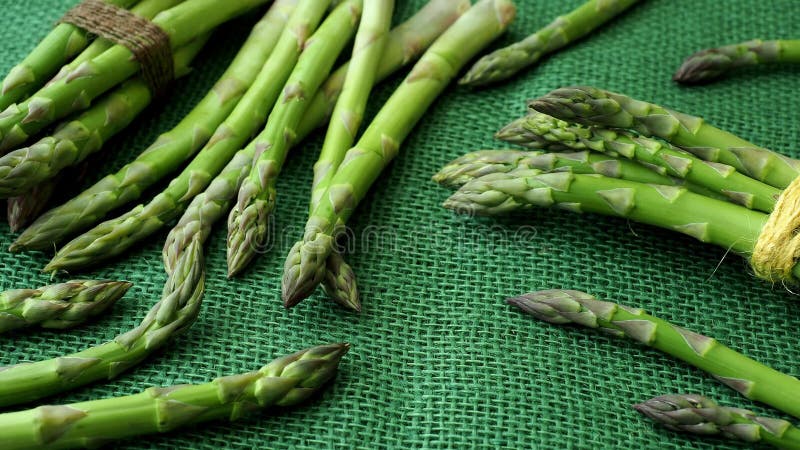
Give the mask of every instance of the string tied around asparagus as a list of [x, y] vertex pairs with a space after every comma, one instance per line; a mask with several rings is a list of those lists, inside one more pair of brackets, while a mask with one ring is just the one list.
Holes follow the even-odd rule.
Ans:
[[777, 200], [773, 211], [762, 229], [756, 242], [750, 259], [750, 263], [756, 276], [771, 282], [786, 280], [794, 281], [793, 268], [800, 257], [800, 217], [800, 177], [798, 177], [784, 190]]

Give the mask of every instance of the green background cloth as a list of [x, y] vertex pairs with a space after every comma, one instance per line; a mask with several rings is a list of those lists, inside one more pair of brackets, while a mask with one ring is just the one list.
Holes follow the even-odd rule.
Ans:
[[[798, 374], [800, 309], [794, 294], [754, 278], [743, 259], [679, 234], [616, 219], [551, 210], [536, 210], [528, 216], [493, 220], [458, 217], [439, 206], [449, 193], [431, 182], [429, 177], [450, 159], [475, 149], [505, 147], [491, 137], [500, 127], [525, 112], [525, 101], [563, 85], [586, 84], [621, 92], [710, 119], [713, 124], [788, 155], [800, 158], [800, 79], [797, 67], [768, 67], [745, 70], [707, 87], [683, 88], [672, 83], [671, 75], [685, 57], [701, 48], [759, 38], [799, 38], [800, 1], [794, 0], [646, 0], [612, 24], [498, 88], [476, 91], [452, 86], [434, 105], [403, 146], [400, 155], [368, 195], [352, 220], [354, 250], [348, 257], [358, 274], [364, 307], [362, 315], [350, 314], [318, 294], [288, 312], [278, 299], [284, 257], [305, 223], [313, 162], [321, 144], [319, 134], [294, 150], [279, 181], [275, 244], [241, 278], [226, 280], [224, 226], [218, 226], [208, 245], [208, 283], [200, 318], [189, 332], [119, 379], [93, 385], [46, 401], [59, 403], [135, 393], [149, 386], [204, 382], [221, 375], [253, 370], [277, 356], [321, 343], [346, 340], [354, 345], [333, 385], [308, 405], [288, 411], [263, 414], [233, 424], [217, 423], [126, 442], [116, 448], [478, 448], [675, 449], [742, 448], [713, 439], [692, 440], [650, 424], [631, 409], [629, 404], [665, 393], [690, 392], [706, 394], [721, 402], [780, 417], [777, 412], [744, 399], [700, 371], [648, 349], [592, 331], [541, 324], [504, 304], [505, 296], [547, 288], [575, 288], [646, 309], [675, 323], [709, 335], [779, 370]], [[126, 279], [136, 284], [110, 315], [78, 330], [60, 333], [35, 331], [11, 334], [0, 338], [0, 365], [50, 358], [105, 341], [134, 326], [159, 297], [166, 276], [160, 262], [165, 229], [136, 250], [97, 270], [75, 273], [73, 277]], [[255, 16], [225, 27], [195, 63], [196, 72], [181, 82], [165, 106], [152, 107], [128, 129], [106, 145], [103, 173], [120, 167], [181, 118], [215, 81], [239, 46]], [[21, 59], [76, 0], [2, 1], [0, 71], [5, 72]], [[39, 271], [52, 252], [12, 255], [5, 250], [14, 238], [3, 223], [0, 232], [0, 289], [46, 285], [50, 278]], [[580, 4], [581, 0], [518, 0], [518, 18], [496, 46], [519, 39]], [[382, 85], [370, 104], [373, 114], [402, 79], [400, 74]], [[397, 0], [396, 23], [425, 2]]]

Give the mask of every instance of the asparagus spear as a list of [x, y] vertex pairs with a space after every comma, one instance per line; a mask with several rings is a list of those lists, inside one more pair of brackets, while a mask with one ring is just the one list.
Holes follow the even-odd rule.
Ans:
[[[29, 137], [55, 121], [75, 111], [84, 109], [93, 99], [112, 88], [136, 73], [140, 67], [131, 51], [121, 45], [116, 45], [101, 55], [82, 64], [63, 79], [43, 88], [24, 101], [10, 106], [0, 114], [0, 151], [7, 151], [25, 142]], [[159, 14], [153, 19], [153, 23], [161, 27], [168, 34], [172, 48], [179, 48], [195, 38], [206, 34], [222, 23], [266, 2], [268, 0], [230, 0], [223, 2], [216, 0], [186, 0], [181, 4]]]
[[294, 70], [283, 88], [283, 95], [275, 105], [265, 128], [249, 145], [255, 148], [253, 165], [248, 176], [243, 181], [228, 220], [227, 259], [229, 278], [240, 273], [255, 256], [258, 248], [262, 247], [267, 237], [267, 219], [274, 209], [276, 193], [275, 182], [287, 155], [296, 138], [296, 128], [305, 111], [308, 102], [322, 83], [346, 44], [352, 37], [361, 14], [362, 0], [348, 0], [339, 4], [309, 40]]
[[178, 386], [162, 388], [152, 387], [139, 394], [63, 405], [45, 406], [23, 411], [0, 414], [0, 432], [7, 450], [38, 449], [58, 449], [92, 447], [107, 444], [111, 441], [133, 436], [167, 432], [187, 425], [220, 419], [234, 421], [246, 414], [263, 409], [298, 405], [323, 388], [335, 375], [341, 359], [349, 349], [349, 344], [342, 343], [317, 346], [276, 359], [256, 371], [218, 378], [207, 384]]
[[7, 218], [10, 230], [13, 232], [18, 232], [39, 216], [46, 207], [62, 177], [56, 179], [48, 180], [37, 185], [29, 191], [21, 195], [7, 199]]
[[197, 318], [203, 294], [205, 276], [202, 246], [196, 239], [177, 262], [165, 285], [161, 299], [149, 312], [137, 327], [118, 336], [113, 340], [76, 353], [52, 359], [0, 368], [0, 407], [28, 402], [104, 379], [112, 379], [135, 366], [170, 340], [188, 329]]
[[663, 142], [644, 137], [638, 137], [626, 131], [618, 131], [570, 124], [541, 113], [533, 112], [527, 116], [514, 121], [497, 134], [498, 138], [533, 148], [546, 148], [553, 144], [577, 150], [586, 149], [623, 156], [637, 161], [660, 172], [704, 186], [736, 203], [751, 209], [755, 209], [769, 213], [773, 210], [777, 198], [781, 191], [737, 172], [733, 167], [722, 164], [707, 162], [689, 153]]
[[560, 119], [593, 126], [634, 129], [641, 134], [663, 138], [707, 161], [724, 163], [755, 179], [779, 189], [785, 189], [800, 173], [798, 162], [764, 148], [759, 147], [732, 134], [714, 127], [701, 118], [670, 110], [663, 107], [592, 87], [568, 87], [559, 89], [529, 103], [529, 108]]
[[543, 57], [581, 38], [615, 17], [639, 0], [590, 0], [564, 16], [559, 17], [545, 27], [521, 41], [495, 51], [479, 59], [461, 80], [460, 84], [475, 86], [483, 86], [506, 80], [522, 70], [533, 65]]
[[104, 312], [120, 299], [133, 284], [127, 282], [109, 281], [76, 280], [42, 287], [37, 289], [17, 289], [0, 292], [0, 333], [22, 328], [36, 326], [47, 328], [65, 329], [75, 327]]
[[795, 450], [800, 449], [800, 431], [789, 422], [781, 419], [759, 416], [750, 410], [720, 406], [710, 399], [699, 395], [683, 394], [681, 395], [667, 395], [654, 398], [633, 406], [639, 412], [671, 430], [697, 435], [718, 435], [731, 440], [750, 443], [763, 442], [770, 444], [777, 448]]
[[332, 300], [343, 307], [360, 313], [362, 309], [354, 271], [351, 266], [347, 263], [339, 252], [332, 251], [326, 261], [326, 270], [322, 285], [325, 292]]
[[659, 318], [646, 314], [643, 310], [598, 300], [588, 294], [572, 290], [546, 290], [509, 298], [508, 302], [539, 319], [554, 324], [576, 324], [601, 330], [615, 336], [626, 337], [673, 356], [710, 374], [718, 380], [751, 400], [762, 402], [796, 417], [800, 417], [800, 380], [772, 369], [741, 354], [723, 345], [716, 340], [679, 327]]
[[206, 144], [215, 129], [228, 117], [257, 76], [276, 44], [289, 16], [296, 6], [297, 0], [277, 0], [265, 15], [255, 26], [233, 61], [210, 91], [176, 127], [158, 137], [155, 142], [133, 161], [115, 173], [105, 177], [70, 201], [46, 213], [21, 235], [11, 246], [11, 250], [50, 248], [76, 232], [95, 224], [107, 213], [139, 197], [143, 191], [174, 170], [189, 157]]
[[[71, 24], [60, 23], [37, 45], [27, 57], [10, 71], [3, 81], [0, 91], [0, 111], [5, 109], [31, 94], [40, 87], [74, 56], [86, 48], [88, 44], [87, 32]], [[138, 0], [105, 0], [107, 3], [126, 8], [135, 4]]]
[[708, 82], [720, 77], [732, 70], [740, 67], [774, 63], [800, 63], [800, 40], [771, 40], [765, 41], [758, 39], [740, 43], [702, 50], [688, 57], [673, 76], [673, 80], [685, 84], [695, 84]]
[[301, 0], [282, 33], [278, 43], [255, 81], [227, 119], [222, 123], [207, 144], [177, 178], [173, 179], [169, 186], [146, 205], [140, 205], [120, 217], [106, 221], [74, 239], [61, 248], [44, 270], [76, 269], [101, 262], [120, 254], [180, 215], [194, 196], [202, 192], [231, 159], [236, 151], [265, 121], [269, 110], [278, 96], [283, 83], [288, 77], [310, 34], [317, 26], [330, 3], [326, 0]]
[[469, 10], [434, 43], [387, 102], [364, 133], [354, 148], [350, 149], [330, 184], [327, 192], [308, 220], [303, 240], [295, 244], [289, 253], [285, 267], [282, 286], [284, 303], [287, 307], [293, 306], [309, 295], [324, 277], [326, 260], [330, 253], [336, 224], [347, 219], [372, 184], [397, 153], [401, 144], [434, 100], [438, 97], [467, 61], [505, 30], [515, 14], [514, 4], [507, 0], [482, 0]]
[[[169, 233], [163, 251], [164, 264], [168, 272], [196, 235], [204, 242], [209, 235], [213, 226], [228, 210], [239, 188], [244, 177], [248, 175], [254, 154], [254, 147], [247, 147], [237, 153], [203, 193], [195, 197], [178, 223]], [[391, 31], [378, 69], [378, 79], [382, 80], [417, 57], [424, 50], [459, 17], [468, 1], [432, 0], [408, 20]], [[348, 64], [345, 64], [331, 75], [314, 97], [301, 123], [298, 133], [298, 140], [310, 132], [326, 120], [327, 111], [332, 110], [344, 82]]]
[[[0, 199], [18, 196], [32, 189], [38, 184], [54, 177], [64, 168], [78, 164], [91, 154], [100, 150], [106, 141], [129, 125], [151, 103], [152, 95], [146, 83], [142, 78], [137, 77], [125, 82], [105, 96], [97, 103], [74, 119], [60, 126], [51, 136], [45, 137], [29, 147], [18, 149], [0, 157]], [[204, 35], [190, 42], [176, 51], [173, 55], [177, 77], [189, 73], [189, 65], [205, 44], [210, 35]]]

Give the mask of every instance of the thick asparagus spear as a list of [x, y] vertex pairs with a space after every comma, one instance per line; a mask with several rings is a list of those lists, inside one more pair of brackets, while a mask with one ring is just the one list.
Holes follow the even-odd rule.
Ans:
[[800, 431], [789, 422], [781, 419], [759, 416], [750, 410], [720, 406], [710, 399], [699, 395], [687, 394], [679, 394], [656, 397], [639, 404], [633, 405], [633, 408], [653, 420], [674, 431], [703, 436], [718, 435], [731, 440], [749, 443], [762, 442], [770, 444], [777, 448], [791, 450], [800, 450]]
[[62, 357], [30, 363], [22, 363], [0, 369], [0, 407], [28, 402], [104, 379], [111, 379], [132, 368], [172, 339], [188, 329], [197, 318], [204, 290], [205, 271], [201, 243], [194, 240], [187, 250], [177, 262], [165, 285], [161, 299], [150, 311], [136, 328], [117, 336], [114, 340]]
[[354, 33], [361, 14], [362, 0], [347, 0], [339, 4], [309, 40], [294, 70], [283, 88], [283, 94], [274, 107], [265, 128], [249, 145], [255, 148], [253, 164], [248, 176], [244, 179], [228, 219], [227, 260], [229, 277], [235, 276], [245, 268], [263, 245], [267, 237], [268, 217], [274, 209], [276, 193], [275, 183], [290, 148], [295, 143], [297, 127], [305, 111], [307, 104], [329, 73], [339, 55]]
[[[235, 155], [229, 163], [202, 194], [195, 197], [178, 223], [169, 233], [163, 251], [164, 264], [168, 272], [196, 235], [204, 242], [210, 234], [213, 226], [228, 210], [244, 178], [249, 172], [254, 153], [254, 147], [246, 147]], [[432, 0], [408, 20], [391, 31], [378, 70], [378, 79], [382, 80], [417, 57], [422, 52], [459, 17], [468, 1]], [[298, 133], [298, 140], [324, 122], [329, 111], [333, 108], [339, 93], [343, 85], [348, 64], [345, 64], [331, 75], [313, 99], [301, 123]]]
[[482, 0], [471, 8], [434, 43], [387, 102], [364, 133], [354, 148], [350, 149], [330, 184], [327, 192], [308, 220], [303, 240], [295, 244], [287, 258], [282, 285], [284, 304], [289, 308], [312, 293], [324, 276], [326, 260], [330, 253], [336, 224], [347, 219], [372, 184], [398, 152], [401, 144], [432, 103], [438, 97], [467, 61], [503, 32], [514, 17], [516, 9], [509, 0]]
[[172, 180], [169, 186], [146, 205], [140, 205], [120, 217], [106, 221], [74, 239], [61, 248], [44, 270], [76, 269], [101, 262], [120, 254], [180, 215], [195, 195], [201, 193], [230, 160], [241, 146], [265, 121], [269, 110], [275, 102], [285, 81], [291, 72], [309, 36], [317, 26], [330, 3], [326, 0], [301, 0], [286, 26], [275, 49], [252, 85], [227, 119], [220, 125], [212, 138], [178, 177]]
[[730, 71], [740, 67], [774, 63], [800, 63], [800, 40], [772, 40], [764, 41], [756, 39], [749, 41], [700, 51], [687, 58], [673, 76], [673, 80], [685, 84], [693, 84], [709, 82], [724, 75]]
[[495, 51], [479, 59], [461, 80], [460, 84], [475, 86], [481, 86], [499, 82], [511, 77], [520, 71], [535, 64], [543, 57], [581, 38], [615, 17], [639, 0], [590, 0], [564, 16], [559, 17], [542, 29], [524, 39], [509, 46]]
[[779, 189], [785, 189], [800, 173], [799, 162], [746, 141], [732, 134], [714, 127], [701, 118], [670, 110], [656, 105], [592, 87], [569, 87], [558, 89], [529, 103], [529, 108], [560, 119], [593, 126], [634, 129], [641, 134], [663, 138], [707, 161], [724, 163], [755, 179]]
[[263, 409], [298, 405], [323, 388], [336, 374], [340, 361], [349, 349], [349, 344], [332, 344], [314, 347], [274, 360], [257, 371], [218, 378], [209, 383], [200, 385], [184, 385], [162, 388], [151, 387], [140, 394], [64, 405], [44, 406], [22, 411], [0, 414], [0, 433], [6, 450], [39, 449], [61, 449], [91, 447], [106, 445], [114, 440], [133, 436], [167, 432], [187, 425], [214, 420], [236, 420], [248, 413]]
[[[0, 93], [0, 110], [4, 110], [34, 92], [53, 76], [66, 63], [74, 56], [86, 48], [89, 43], [87, 33], [83, 30], [71, 24], [61, 23], [56, 26], [17, 66], [13, 67], [3, 81]], [[105, 0], [107, 3], [126, 8], [135, 4], [138, 0]]]
[[659, 318], [646, 314], [643, 310], [598, 300], [586, 293], [570, 290], [546, 290], [509, 298], [508, 302], [539, 319], [554, 324], [576, 324], [592, 328], [597, 328], [612, 335], [629, 338], [682, 360], [710, 374], [724, 384], [750, 399], [762, 402], [796, 417], [800, 417], [800, 380], [772, 369], [741, 354], [723, 345], [716, 340], [679, 327]]
[[22, 328], [36, 326], [63, 329], [75, 327], [104, 312], [120, 299], [133, 284], [127, 282], [109, 281], [76, 280], [42, 287], [37, 289], [19, 289], [0, 292], [0, 333]]
[[215, 129], [228, 117], [255, 79], [274, 48], [298, 0], [277, 0], [265, 15], [255, 26], [231, 64], [207, 94], [183, 120], [171, 130], [159, 136], [153, 144], [134, 160], [115, 173], [105, 177], [70, 201], [46, 213], [22, 234], [11, 246], [12, 252], [24, 249], [48, 249], [61, 242], [66, 238], [96, 223], [109, 212], [139, 197], [143, 191], [173, 171], [188, 158], [205, 145]]
[[[43, 88], [24, 101], [9, 107], [0, 114], [0, 152], [12, 149], [23, 143], [32, 135], [57, 120], [75, 111], [84, 109], [93, 99], [135, 74], [139, 68], [139, 64], [127, 48], [116, 45], [97, 57], [84, 63], [61, 80]], [[198, 36], [206, 34], [221, 24], [262, 4], [268, 0], [227, 0], [223, 2], [216, 0], [187, 0], [179, 5], [160, 13], [153, 19], [153, 23], [161, 27], [168, 34], [172, 48], [179, 48]]]
[[745, 207], [771, 213], [781, 190], [755, 180], [736, 171], [733, 167], [718, 163], [708, 162], [669, 144], [650, 138], [636, 136], [628, 132], [576, 125], [559, 120], [545, 114], [534, 112], [527, 116], [514, 121], [496, 135], [500, 139], [533, 148], [546, 148], [552, 145], [578, 150], [587, 149], [623, 156], [637, 161], [660, 172], [703, 186], [717, 193], [725, 196], [731, 201]]

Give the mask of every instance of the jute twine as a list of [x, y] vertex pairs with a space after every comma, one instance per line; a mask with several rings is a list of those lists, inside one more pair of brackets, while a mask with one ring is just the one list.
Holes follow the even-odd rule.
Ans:
[[127, 10], [100, 0], [84, 0], [64, 15], [60, 22], [72, 24], [89, 32], [95, 34], [127, 48], [133, 53], [141, 68], [141, 75], [155, 96], [163, 96], [174, 77], [173, 59], [169, 36], [159, 27], [150, 21]]
[[774, 208], [762, 230], [755, 244], [750, 262], [756, 276], [772, 282], [787, 280], [795, 280], [793, 273], [793, 268], [800, 255], [800, 201], [800, 177], [798, 177], [785, 189], [778, 199]]

